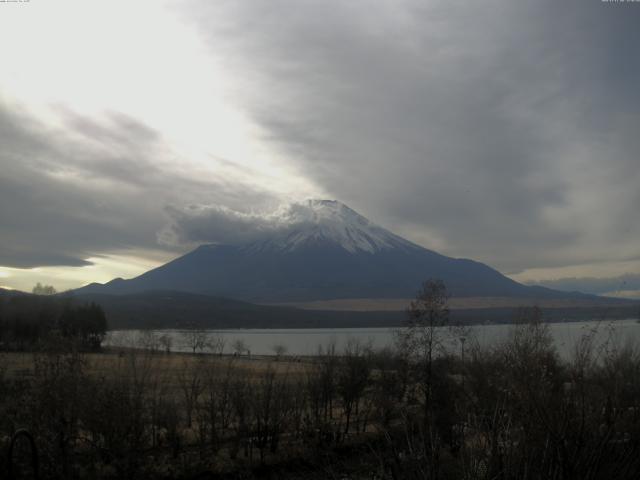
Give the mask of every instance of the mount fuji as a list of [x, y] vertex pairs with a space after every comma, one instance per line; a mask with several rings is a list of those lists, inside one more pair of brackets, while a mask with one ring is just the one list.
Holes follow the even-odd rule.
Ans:
[[264, 232], [261, 238], [244, 243], [203, 245], [181, 257], [130, 280], [116, 279], [104, 284], [95, 283], [79, 289], [76, 293], [127, 294], [161, 290], [169, 290], [226, 297], [260, 303], [297, 302], [361, 298], [412, 298], [423, 281], [429, 278], [442, 278], [453, 297], [494, 297], [565, 298], [571, 295], [539, 287], [524, 286], [508, 278], [489, 266], [472, 260], [447, 257], [408, 241], [375, 224], [342, 203], [331, 200], [309, 200], [290, 206], [282, 222]]

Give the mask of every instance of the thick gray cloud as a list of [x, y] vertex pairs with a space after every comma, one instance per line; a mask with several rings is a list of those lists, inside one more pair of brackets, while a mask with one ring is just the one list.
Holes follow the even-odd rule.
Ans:
[[168, 205], [165, 210], [171, 221], [159, 232], [158, 239], [162, 245], [197, 245], [205, 243], [234, 244], [239, 244], [258, 240], [280, 228], [279, 222], [271, 216], [259, 213], [236, 211], [220, 205], [192, 205], [182, 208]]
[[[59, 129], [47, 128], [32, 118], [0, 105], [0, 220], [0, 265], [19, 268], [56, 265], [81, 266], [89, 264], [86, 258], [114, 251], [135, 251], [158, 248], [157, 232], [168, 221], [163, 207], [171, 203], [207, 200], [235, 205], [245, 202], [258, 201], [268, 195], [241, 183], [213, 176], [200, 179], [183, 173], [172, 164], [176, 159], [158, 134], [139, 122], [120, 114], [111, 114], [100, 120], [85, 118], [69, 112], [60, 112], [65, 126]], [[169, 245], [161, 245], [166, 249], [182, 250]]]
[[282, 154], [334, 196], [374, 219], [419, 242], [449, 254], [480, 259], [511, 273], [529, 267], [547, 267], [640, 257], [640, 163], [640, 145], [638, 140], [640, 65], [635, 60], [640, 42], [640, 5], [577, 1], [483, 2], [462, 3], [445, 1], [331, 2], [281, 0], [270, 2], [191, 2], [182, 14], [200, 27], [202, 35], [238, 80], [239, 99]]
[[[192, 0], [174, 3], [174, 12], [197, 31], [209, 49], [212, 60], [234, 84], [228, 100], [260, 128], [272, 156], [331, 198], [341, 200], [377, 223], [416, 242], [446, 254], [480, 259], [510, 274], [531, 267], [552, 267], [640, 259], [640, 135], [640, 64], [636, 61], [640, 35], [640, 4], [573, 0], [488, 1], [463, 4], [441, 0], [390, 0], [386, 2], [286, 0], [254, 2]], [[0, 266], [86, 265], [87, 258], [112, 251], [163, 248], [177, 252], [196, 242], [231, 241], [269, 231], [268, 209], [281, 201], [252, 172], [233, 159], [218, 173], [196, 171], [168, 145], [163, 135], [137, 119], [118, 113], [89, 118], [61, 108], [56, 112], [62, 123], [56, 127], [34, 120], [17, 106], [0, 103]]]
[[274, 235], [278, 235], [283, 238], [297, 230], [310, 225], [315, 225], [318, 217], [318, 209], [307, 202], [314, 200], [309, 200], [304, 202], [294, 202], [290, 204], [283, 204], [274, 209], [258, 209], [247, 211], [240, 211], [219, 205], [191, 205], [184, 208], [169, 206], [165, 209], [170, 221], [158, 235], [161, 244], [172, 245], [188, 245], [193, 246], [205, 243], [230, 244], [241, 245], [267, 239]]

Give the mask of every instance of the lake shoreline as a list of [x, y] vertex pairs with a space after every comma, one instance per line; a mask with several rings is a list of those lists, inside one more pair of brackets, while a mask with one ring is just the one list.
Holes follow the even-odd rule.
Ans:
[[[203, 334], [224, 343], [223, 353], [228, 354], [235, 342], [241, 341], [247, 348], [243, 351], [253, 355], [273, 356], [276, 347], [282, 346], [287, 355], [302, 356], [312, 356], [317, 354], [319, 348], [334, 345], [339, 352], [351, 341], [355, 340], [369, 345], [376, 350], [394, 346], [396, 327], [368, 327], [366, 328], [324, 328], [306, 329], [302, 328], [262, 329], [202, 329]], [[635, 342], [640, 340], [640, 323], [635, 319], [629, 318], [620, 320], [608, 320], [595, 319], [584, 321], [545, 322], [560, 354], [564, 355], [570, 353], [580, 339], [586, 335], [594, 334], [598, 344], [613, 339], [618, 344], [625, 342]], [[177, 329], [125, 330], [111, 330], [103, 343], [105, 347], [141, 347], [145, 345], [157, 345], [160, 337], [170, 337], [171, 352], [189, 352], [187, 341], [188, 333], [193, 330]], [[473, 325], [466, 327], [463, 332], [447, 327], [440, 327], [442, 340], [453, 352], [461, 349], [460, 340], [464, 336], [468, 348], [475, 344], [485, 347], [497, 345], [509, 337], [517, 323]]]

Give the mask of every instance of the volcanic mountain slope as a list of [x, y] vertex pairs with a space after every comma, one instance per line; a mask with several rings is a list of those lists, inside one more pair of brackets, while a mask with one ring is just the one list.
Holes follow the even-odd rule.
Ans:
[[472, 260], [446, 257], [408, 241], [375, 224], [340, 202], [327, 200], [311, 200], [291, 207], [283, 224], [258, 241], [233, 245], [203, 245], [183, 256], [130, 280], [116, 279], [106, 284], [92, 284], [79, 289], [78, 293], [127, 294], [155, 290], [172, 290], [221, 296], [255, 302], [286, 302], [354, 298], [408, 298], [413, 296], [421, 283], [428, 278], [441, 278], [452, 295], [460, 297], [532, 297], [543, 298], [566, 297], [571, 295], [539, 287], [530, 287], [519, 284], [486, 265]]

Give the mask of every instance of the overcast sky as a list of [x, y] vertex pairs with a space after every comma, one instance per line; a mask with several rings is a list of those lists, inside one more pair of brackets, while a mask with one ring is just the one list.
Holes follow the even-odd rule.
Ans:
[[[377, 223], [417, 243], [447, 255], [480, 260], [523, 282], [555, 280], [633, 294], [640, 284], [640, 3], [609, 3], [598, 0], [553, 0], [460, 2], [427, 0], [357, 1], [97, 1], [34, 1], [0, 5], [0, 286], [28, 289], [39, 280], [63, 289], [120, 276], [129, 278], [187, 251], [198, 243], [241, 239], [246, 221], [269, 222], [283, 204], [311, 197], [338, 199]], [[207, 221], [197, 239], [179, 228], [193, 218]]]

